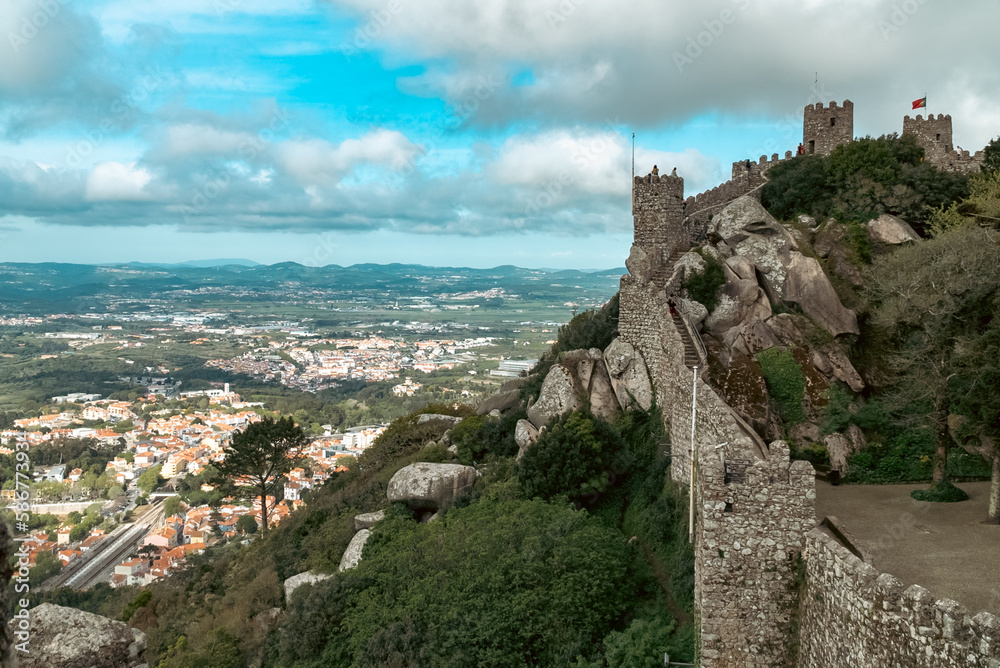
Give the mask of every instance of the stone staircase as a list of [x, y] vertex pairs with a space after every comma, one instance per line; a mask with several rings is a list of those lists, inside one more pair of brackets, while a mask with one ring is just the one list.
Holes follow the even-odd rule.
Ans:
[[696, 347], [691, 339], [686, 325], [680, 313], [675, 311], [672, 316], [675, 327], [682, 339], [684, 347], [684, 363], [686, 367], [691, 368], [697, 366], [701, 366], [701, 361]]

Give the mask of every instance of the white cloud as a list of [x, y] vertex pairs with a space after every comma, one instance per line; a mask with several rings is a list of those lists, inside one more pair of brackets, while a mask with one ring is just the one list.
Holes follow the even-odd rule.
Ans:
[[87, 179], [85, 197], [86, 201], [134, 201], [148, 199], [148, 194], [145, 189], [152, 179], [152, 175], [146, 168], [136, 168], [135, 162], [126, 164], [111, 161], [98, 164], [91, 171]]
[[214, 154], [219, 155], [232, 155], [237, 153], [240, 148], [252, 140], [250, 133], [222, 130], [212, 126], [190, 123], [184, 123], [168, 127], [160, 149], [164, 157], [172, 158], [190, 155]]
[[[616, 196], [628, 193], [631, 162], [629, 139], [614, 131], [598, 131], [579, 128], [572, 130], [558, 129], [531, 136], [517, 136], [505, 141], [496, 160], [485, 169], [496, 184], [558, 191], [560, 200], [570, 201], [576, 198], [588, 198], [598, 195]], [[666, 172], [675, 167], [687, 182], [687, 190], [693, 194], [717, 182], [721, 175], [719, 160], [690, 147], [681, 153], [652, 150], [637, 146], [636, 159], [639, 170], [657, 163]]]
[[285, 170], [302, 185], [333, 185], [338, 183], [354, 169], [362, 165], [375, 165], [398, 171], [414, 162], [423, 152], [423, 147], [413, 143], [399, 131], [380, 129], [356, 139], [348, 139], [336, 146], [327, 141], [319, 139], [292, 140], [281, 144], [277, 149], [279, 159]]

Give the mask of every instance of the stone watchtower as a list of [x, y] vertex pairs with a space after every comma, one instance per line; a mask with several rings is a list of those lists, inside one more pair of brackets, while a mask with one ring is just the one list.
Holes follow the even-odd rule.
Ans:
[[634, 244], [639, 246], [654, 259], [655, 265], [661, 265], [669, 259], [674, 250], [681, 248], [687, 249], [690, 245], [683, 227], [684, 187], [683, 178], [674, 174], [660, 175], [654, 166], [654, 171], [643, 177], [635, 176], [633, 189]]
[[853, 102], [846, 99], [840, 107], [832, 100], [827, 108], [822, 102], [811, 105], [806, 105], [804, 109], [803, 132], [803, 145], [807, 154], [828, 155], [839, 145], [848, 143], [853, 140]]
[[919, 115], [914, 118], [904, 115], [902, 136], [914, 136], [917, 142], [925, 150], [925, 160], [936, 165], [944, 164], [947, 160], [948, 155], [953, 151], [952, 119], [950, 115], [939, 115], [935, 118], [933, 114], [929, 114], [926, 119]]

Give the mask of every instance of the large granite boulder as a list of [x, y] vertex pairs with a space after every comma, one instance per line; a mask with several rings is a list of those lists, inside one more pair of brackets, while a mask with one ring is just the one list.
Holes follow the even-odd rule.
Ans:
[[461, 417], [439, 414], [420, 414], [417, 419], [417, 424], [424, 424], [434, 422], [438, 422], [443, 424], [454, 425], [462, 421]]
[[839, 471], [842, 475], [847, 473], [848, 465], [848, 459], [855, 451], [853, 444], [847, 437], [839, 433], [833, 433], [822, 438], [830, 458], [830, 463], [831, 469]]
[[355, 516], [355, 530], [369, 529], [384, 518], [385, 514], [384, 510], [375, 511], [375, 512], [360, 514]]
[[[591, 376], [589, 390], [590, 408], [594, 415], [608, 422], [612, 421], [620, 411], [619, 403], [611, 382], [610, 376], [605, 363], [602, 358], [597, 360], [594, 371]], [[599, 349], [596, 354], [601, 355]]]
[[146, 648], [146, 635], [122, 622], [72, 608], [46, 603], [38, 606], [30, 611], [30, 641], [28, 653], [18, 652], [19, 668], [136, 668], [145, 664], [141, 656]]
[[478, 407], [476, 411], [478, 415], [486, 415], [491, 413], [495, 410], [501, 412], [509, 409], [517, 405], [520, 401], [520, 390], [514, 389], [515, 390], [502, 391], [492, 395], [484, 400]]
[[537, 401], [528, 408], [528, 417], [537, 429], [548, 425], [563, 415], [579, 408], [581, 404], [575, 380], [569, 370], [559, 363], [552, 366], [544, 381]]
[[820, 350], [825, 356], [830, 366], [832, 375], [846, 384], [855, 392], [860, 392], [865, 388], [865, 384], [848, 357], [839, 346], [834, 343], [825, 346]]
[[725, 272], [728, 281], [720, 293], [717, 306], [705, 320], [704, 327], [710, 334], [730, 348], [749, 355], [778, 344], [778, 340], [765, 323], [772, 315], [770, 300], [756, 280], [754, 266], [745, 258], [735, 256], [726, 261]]
[[813, 319], [818, 325], [833, 335], [860, 333], [855, 313], [843, 306], [831, 283], [817, 260], [792, 251], [783, 290], [783, 299], [788, 302], [797, 303], [806, 315]]
[[390, 502], [403, 502], [413, 509], [428, 510], [436, 510], [468, 494], [471, 490], [477, 478], [476, 468], [457, 464], [435, 463], [415, 463], [401, 469], [390, 479], [387, 490], [387, 496]]
[[625, 263], [627, 269], [632, 277], [641, 285], [648, 283], [654, 271], [656, 262], [643, 248], [638, 245], [632, 245], [629, 255]]
[[355, 534], [344, 553], [338, 568], [341, 572], [355, 567], [360, 563], [364, 547], [371, 535], [371, 531], [367, 529], [363, 529]]
[[628, 408], [633, 402], [638, 404], [643, 410], [648, 410], [653, 403], [653, 391], [647, 367], [639, 351], [630, 344], [617, 337], [611, 343], [604, 352], [604, 359], [610, 378], [611, 384], [619, 403], [622, 408]]
[[514, 437], [519, 449], [517, 456], [517, 460], [521, 459], [526, 451], [537, 439], [539, 435], [538, 431], [530, 421], [521, 418], [516, 424]]
[[301, 586], [307, 584], [314, 584], [332, 577], [332, 574], [319, 573], [311, 571], [307, 571], [296, 575], [286, 579], [283, 584], [286, 602], [290, 601], [292, 593]]
[[789, 251], [798, 248], [797, 242], [779, 222], [771, 216], [757, 200], [749, 196], [742, 196], [723, 208], [711, 221], [709, 229], [710, 234], [718, 235], [734, 253], [750, 260], [763, 275], [773, 293], [781, 297], [785, 279]]
[[883, 214], [877, 218], [868, 222], [867, 227], [870, 238], [875, 241], [892, 245], [896, 245], [911, 242], [919, 242], [920, 238], [910, 225], [901, 219], [890, 214]]

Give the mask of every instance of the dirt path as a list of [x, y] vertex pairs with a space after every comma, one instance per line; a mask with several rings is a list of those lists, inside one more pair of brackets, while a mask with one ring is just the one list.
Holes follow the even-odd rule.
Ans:
[[671, 615], [677, 620], [678, 625], [687, 624], [692, 622], [692, 618], [690, 613], [677, 603], [672, 594], [670, 586], [670, 576], [663, 568], [653, 551], [639, 538], [638, 543], [647, 561], [653, 570], [656, 578], [659, 583], [666, 598], [666, 603]]

